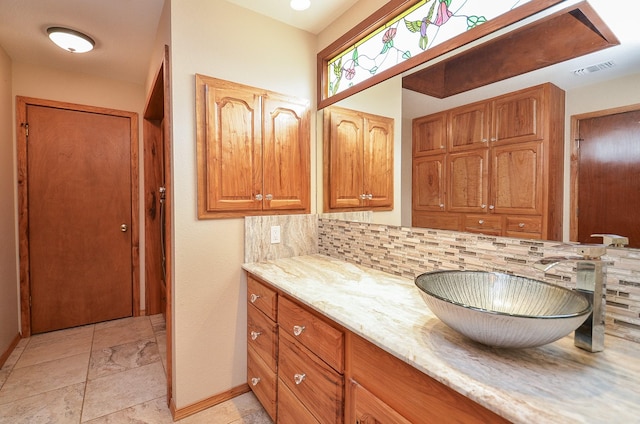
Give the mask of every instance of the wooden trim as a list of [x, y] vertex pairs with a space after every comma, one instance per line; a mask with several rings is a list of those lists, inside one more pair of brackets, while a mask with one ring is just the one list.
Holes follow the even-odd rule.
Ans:
[[385, 22], [398, 12], [406, 9], [417, 2], [414, 0], [392, 0], [327, 47], [317, 54], [317, 88], [318, 110], [323, 108], [385, 80], [393, 77], [439, 56], [456, 49], [544, 10], [563, 1], [561, 0], [539, 0], [522, 5], [483, 24], [429, 49], [365, 81], [328, 98], [326, 97], [327, 89], [327, 65], [330, 60], [349, 46], [368, 34], [370, 30]]
[[2, 368], [10, 356], [22, 337], [21, 337], [20, 333], [18, 333], [8, 346], [5, 352], [0, 355], [0, 368]]
[[177, 409], [173, 400], [171, 401], [170, 408], [174, 421], [177, 421], [202, 411], [243, 394], [251, 391], [247, 383], [237, 386], [225, 392], [213, 396], [179, 409]]
[[579, 121], [583, 120], [640, 110], [640, 103], [630, 105], [590, 112], [571, 116], [570, 131], [570, 204], [569, 208], [570, 214], [570, 230], [569, 241], [576, 241], [578, 238], [578, 208], [579, 192], [578, 188], [579, 170], [579, 144], [578, 140], [579, 128]]
[[31, 333], [31, 321], [29, 265], [28, 210], [28, 180], [26, 132], [25, 128], [27, 105], [32, 105], [116, 116], [130, 119], [131, 201], [131, 237], [132, 249], [131, 253], [132, 269], [132, 316], [140, 316], [140, 278], [139, 255], [139, 204], [138, 181], [139, 177], [138, 154], [139, 130], [137, 113], [107, 108], [99, 107], [27, 97], [16, 96], [16, 125], [18, 201], [20, 280], [20, 300], [21, 328], [23, 337], [29, 337]]

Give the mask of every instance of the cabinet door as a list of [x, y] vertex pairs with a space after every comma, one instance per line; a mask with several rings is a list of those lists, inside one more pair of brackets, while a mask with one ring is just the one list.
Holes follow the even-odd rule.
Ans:
[[351, 394], [354, 405], [354, 416], [347, 418], [346, 422], [361, 424], [411, 424], [411, 423], [382, 401], [356, 382], [352, 380], [350, 386]]
[[309, 111], [306, 103], [296, 102], [292, 99], [270, 93], [263, 100], [264, 129], [263, 140], [263, 180], [264, 210], [310, 210], [310, 140]]
[[450, 154], [448, 158], [448, 173], [449, 177], [448, 202], [447, 207], [449, 211], [462, 212], [475, 212], [479, 213], [487, 211], [488, 191], [489, 186], [488, 181], [488, 149], [478, 149], [466, 152]]
[[461, 107], [451, 110], [449, 114], [449, 151], [453, 152], [486, 146], [489, 141], [490, 121], [490, 103], [480, 103]]
[[542, 155], [542, 145], [539, 141], [496, 147], [492, 149], [492, 184], [491, 188], [492, 194], [492, 204], [496, 213], [505, 214], [523, 214], [536, 215], [541, 214], [542, 206], [542, 174], [543, 170]]
[[324, 129], [326, 147], [325, 152], [329, 155], [325, 160], [328, 166], [325, 167], [326, 176], [329, 180], [328, 188], [329, 193], [324, 194], [329, 197], [329, 208], [352, 208], [361, 206], [363, 191], [363, 162], [364, 120], [362, 116], [354, 112], [339, 110], [324, 111], [330, 114], [330, 119]]
[[541, 140], [544, 134], [542, 126], [542, 99], [543, 91], [539, 88], [533, 88], [519, 91], [509, 95], [499, 97], [493, 103], [493, 125], [492, 136], [497, 143], [503, 143], [524, 142], [536, 140]]
[[441, 154], [446, 151], [447, 129], [447, 113], [440, 113], [414, 119], [412, 123], [413, 155], [415, 157], [433, 154]]
[[412, 202], [414, 211], [444, 211], [446, 206], [445, 203], [445, 155], [418, 157], [413, 162], [412, 187]]
[[365, 204], [370, 207], [381, 208], [386, 207], [393, 208], [393, 153], [394, 127], [392, 119], [379, 119], [372, 117], [367, 117], [365, 121], [365, 128], [364, 151], [363, 158], [364, 162], [363, 191], [368, 197]]
[[262, 193], [262, 145], [260, 96], [253, 91], [243, 89], [219, 80], [201, 78], [198, 83], [198, 108], [205, 111], [204, 116], [197, 124], [203, 127], [205, 137], [199, 137], [198, 153], [200, 166], [198, 167], [199, 179], [199, 216], [204, 217], [208, 212], [247, 211], [262, 210], [262, 202], [256, 200], [255, 196]]

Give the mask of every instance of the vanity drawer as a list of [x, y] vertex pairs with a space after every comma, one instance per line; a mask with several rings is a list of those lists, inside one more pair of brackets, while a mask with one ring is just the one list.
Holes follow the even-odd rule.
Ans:
[[466, 215], [464, 219], [464, 231], [479, 233], [490, 235], [501, 235], [503, 224], [503, 216], [487, 215]]
[[[338, 373], [306, 348], [286, 334], [282, 333], [279, 338], [279, 347], [280, 355], [279, 360], [278, 377], [304, 406], [311, 412], [320, 423], [327, 424], [334, 424], [341, 423], [343, 418], [343, 376]], [[281, 398], [279, 403], [283, 403]]]
[[273, 290], [264, 285], [250, 275], [247, 276], [247, 299], [248, 303], [253, 305], [274, 321], [277, 319], [277, 293]]
[[523, 233], [536, 233], [540, 234], [542, 230], [542, 218], [533, 216], [510, 216], [506, 218], [507, 220], [507, 225], [506, 227], [508, 232]]
[[344, 368], [344, 335], [342, 331], [332, 326], [319, 317], [293, 302], [281, 296], [279, 307], [279, 321], [281, 335], [285, 333], [293, 339], [298, 341], [318, 356], [337, 371], [342, 373]]
[[274, 422], [276, 421], [276, 388], [277, 381], [275, 372], [270, 369], [253, 349], [249, 347], [247, 353], [247, 383]]
[[281, 379], [278, 379], [278, 396], [279, 400], [278, 405], [278, 424], [318, 424], [320, 423], [311, 413], [308, 409], [297, 400], [295, 396], [287, 386]]
[[277, 355], [277, 325], [255, 307], [249, 304], [247, 308], [247, 345], [254, 350], [274, 372], [276, 371]]

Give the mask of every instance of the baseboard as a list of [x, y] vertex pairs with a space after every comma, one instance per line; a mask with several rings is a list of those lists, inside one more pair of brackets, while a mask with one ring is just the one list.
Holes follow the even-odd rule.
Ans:
[[10, 344], [7, 349], [0, 357], [0, 368], [3, 366], [21, 339], [21, 334], [20, 336], [19, 332]]
[[227, 391], [213, 396], [198, 402], [176, 410], [174, 399], [171, 399], [170, 409], [175, 422], [189, 416], [197, 413], [250, 391], [249, 384], [243, 384]]

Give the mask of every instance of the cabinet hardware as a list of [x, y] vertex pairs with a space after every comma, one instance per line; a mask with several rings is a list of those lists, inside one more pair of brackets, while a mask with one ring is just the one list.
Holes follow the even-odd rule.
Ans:
[[445, 205], [442, 203], [438, 206], [441, 208], [444, 208]]
[[125, 223], [121, 224], [120, 229], [123, 232], [127, 232], [128, 228], [127, 224], [123, 224]]
[[255, 303], [260, 297], [260, 295], [255, 294], [251, 294], [250, 298], [250, 302], [253, 303]]
[[482, 219], [477, 222], [481, 225], [485, 224], [484, 223], [484, 219], [483, 221]]
[[261, 332], [251, 331], [250, 335], [252, 340], [256, 340], [261, 334]]
[[303, 373], [301, 374], [298, 373], [294, 375], [294, 381], [296, 385], [297, 385], [301, 384], [306, 377], [306, 374]]
[[255, 200], [257, 201], [261, 201], [263, 200], [263, 196], [262, 194], [258, 194], [255, 196]]
[[494, 210], [495, 208], [495, 206], [494, 205], [490, 205], [489, 208], [489, 210]]
[[265, 197], [266, 200], [271, 201], [273, 199], [273, 195], [271, 194], [267, 194]]
[[524, 223], [520, 223], [518, 224], [519, 228], [524, 228], [525, 226], [525, 224]]
[[484, 209], [486, 208], [486, 204], [481, 204], [481, 208]]
[[303, 326], [295, 325], [293, 328], [293, 333], [295, 336], [299, 336], [305, 329], [305, 326]]
[[254, 386], [255, 386], [259, 383], [261, 379], [257, 377], [253, 377], [251, 380], [251, 384]]

